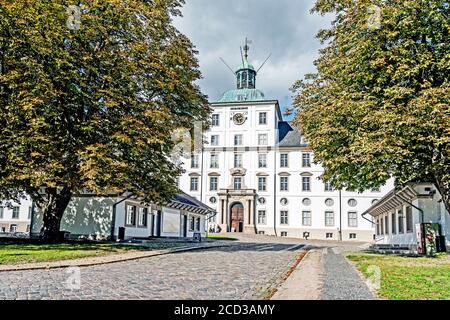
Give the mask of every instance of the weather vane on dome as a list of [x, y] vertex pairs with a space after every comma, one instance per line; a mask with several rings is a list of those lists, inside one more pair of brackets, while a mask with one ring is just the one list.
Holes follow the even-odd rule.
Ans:
[[248, 58], [248, 52], [250, 48], [249, 45], [252, 44], [252, 40], [249, 40], [246, 36], [244, 48], [245, 56], [246, 61]]

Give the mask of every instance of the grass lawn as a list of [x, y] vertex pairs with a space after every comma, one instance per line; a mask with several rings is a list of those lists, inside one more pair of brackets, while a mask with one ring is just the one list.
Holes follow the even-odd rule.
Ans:
[[239, 239], [229, 237], [213, 236], [209, 236], [206, 238], [214, 240], [221, 240], [232, 241], [236, 241]]
[[42, 262], [72, 259], [105, 255], [117, 253], [121, 253], [133, 250], [141, 250], [145, 248], [140, 247], [110, 244], [85, 244], [75, 243], [53, 244], [21, 243], [4, 243], [0, 242], [0, 264], [14, 264], [30, 262]]
[[450, 299], [450, 254], [439, 254], [437, 258], [414, 257], [406, 257], [391, 255], [382, 255], [365, 253], [361, 254], [347, 254], [348, 259], [356, 264], [356, 267], [367, 277], [371, 276], [367, 269], [371, 266], [376, 266], [380, 268], [381, 272], [381, 288], [377, 291], [381, 298], [393, 300], [437, 300]]

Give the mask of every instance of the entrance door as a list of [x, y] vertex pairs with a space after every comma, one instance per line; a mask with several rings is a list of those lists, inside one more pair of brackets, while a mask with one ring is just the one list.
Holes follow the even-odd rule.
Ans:
[[242, 204], [240, 203], [236, 203], [238, 204], [234, 204], [231, 208], [231, 228], [236, 232], [243, 232], [244, 224], [244, 208]]

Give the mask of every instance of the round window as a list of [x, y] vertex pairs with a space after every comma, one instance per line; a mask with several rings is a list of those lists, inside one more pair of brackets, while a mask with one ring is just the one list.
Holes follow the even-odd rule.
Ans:
[[214, 204], [218, 202], [217, 201], [216, 197], [212, 197], [209, 199], [210, 203]]
[[306, 206], [310, 206], [311, 204], [311, 200], [308, 198], [304, 198], [302, 201], [303, 205]]
[[356, 207], [357, 205], [357, 201], [355, 199], [351, 199], [348, 201], [348, 205], [351, 207]]
[[378, 199], [374, 199], [372, 202], [372, 205], [376, 204], [378, 201]]
[[330, 207], [334, 205], [334, 200], [330, 198], [326, 199], [325, 202], [326, 206], [329, 206]]
[[263, 204], [267, 203], [266, 202], [265, 198], [259, 198], [258, 200], [259, 204], [263, 205]]
[[288, 199], [286, 198], [282, 198], [280, 201], [281, 205], [285, 206], [286, 205], [288, 204]]

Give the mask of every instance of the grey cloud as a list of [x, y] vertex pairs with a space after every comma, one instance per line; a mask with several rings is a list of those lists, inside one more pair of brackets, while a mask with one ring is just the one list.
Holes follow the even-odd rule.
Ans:
[[311, 15], [310, 10], [314, 4], [314, 0], [188, 0], [182, 11], [184, 18], [175, 18], [175, 24], [179, 30], [188, 36], [196, 46], [199, 52], [200, 67], [204, 78], [199, 83], [202, 89], [209, 97], [209, 101], [216, 101], [221, 97], [222, 93], [235, 87], [235, 80], [233, 74], [220, 62], [219, 57], [223, 57], [234, 70], [241, 62], [239, 48], [247, 37], [253, 41], [250, 49], [249, 60], [255, 67], [259, 67], [268, 55], [272, 52], [272, 57], [258, 75], [257, 82], [257, 88], [265, 92], [267, 98], [279, 100], [282, 107], [290, 106], [291, 102], [291, 93], [289, 89], [297, 79], [301, 79], [306, 73], [315, 71], [313, 61], [318, 57], [318, 50], [321, 46], [315, 35], [322, 28], [329, 26], [332, 17], [323, 17], [317, 14]]

